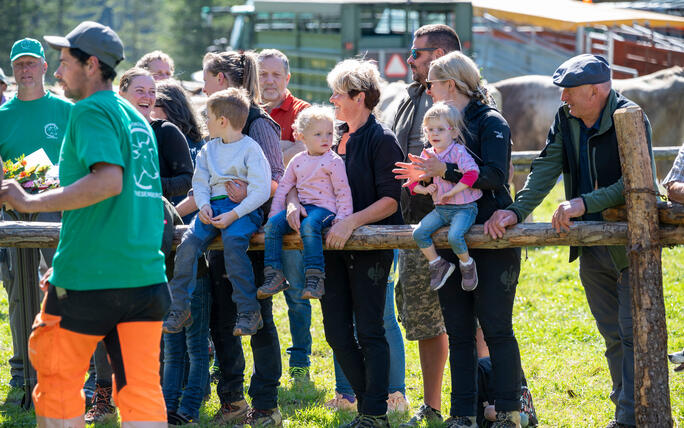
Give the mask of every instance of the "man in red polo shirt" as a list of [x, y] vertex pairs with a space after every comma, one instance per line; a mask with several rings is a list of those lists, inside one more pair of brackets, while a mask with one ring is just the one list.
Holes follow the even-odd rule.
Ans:
[[294, 141], [292, 126], [297, 115], [304, 109], [310, 106], [309, 103], [293, 96], [287, 88], [290, 79], [289, 62], [287, 57], [280, 50], [270, 49], [265, 49], [258, 56], [259, 79], [262, 101], [266, 104], [266, 108], [269, 114], [281, 126], [281, 147], [283, 151], [283, 161], [286, 166], [290, 158], [304, 149], [303, 143]]

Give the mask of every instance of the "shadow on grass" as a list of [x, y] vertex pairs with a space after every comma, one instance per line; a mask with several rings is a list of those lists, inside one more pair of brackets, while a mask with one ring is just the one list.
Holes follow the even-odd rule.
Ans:
[[21, 403], [24, 393], [22, 389], [8, 387], [3, 389], [2, 393], [3, 397], [0, 406], [0, 427], [36, 426], [35, 415], [33, 409], [29, 410], [25, 410], [21, 405]]

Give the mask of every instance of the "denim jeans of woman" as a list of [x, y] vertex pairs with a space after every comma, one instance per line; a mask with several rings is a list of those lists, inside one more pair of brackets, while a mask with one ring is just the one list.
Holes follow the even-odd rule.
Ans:
[[[389, 384], [388, 392], [391, 393], [398, 391], [405, 395], [405, 353], [403, 337], [395, 314], [394, 291], [394, 279], [397, 263], [397, 250], [394, 250], [394, 261], [387, 284], [387, 288], [383, 318], [386, 339], [389, 345], [390, 357]], [[352, 388], [338, 363], [336, 358], [334, 358], [334, 364], [336, 384], [335, 390], [342, 394], [353, 395], [354, 392]]]
[[[209, 353], [208, 346], [209, 342], [210, 294], [210, 283], [208, 275], [197, 279], [196, 285], [191, 304], [191, 312], [193, 323], [176, 334], [163, 334], [164, 346], [164, 372], [162, 389], [168, 412], [176, 412], [197, 420], [199, 416], [199, 409], [202, 403], [209, 374]], [[189, 361], [189, 369], [187, 373], [187, 382], [185, 382], [185, 373], [186, 353]]]

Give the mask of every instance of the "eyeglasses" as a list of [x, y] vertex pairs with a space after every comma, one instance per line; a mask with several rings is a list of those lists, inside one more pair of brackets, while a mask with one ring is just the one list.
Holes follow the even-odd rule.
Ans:
[[433, 51], [439, 48], [412, 48], [410, 52], [410, 56], [415, 60], [416, 59], [418, 59], [420, 50], [421, 51]]
[[426, 80], [426, 86], [427, 90], [431, 90], [434, 81], [435, 82], [442, 82], [452, 80], [450, 79], [443, 79], [439, 80]]

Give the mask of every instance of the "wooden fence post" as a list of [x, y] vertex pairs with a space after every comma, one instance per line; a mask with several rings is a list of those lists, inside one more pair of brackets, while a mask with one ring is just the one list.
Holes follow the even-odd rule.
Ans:
[[629, 267], [633, 320], [635, 376], [634, 382], [636, 422], [639, 427], [671, 427], [673, 423], [671, 412], [667, 360], [667, 340], [661, 266], [661, 247], [658, 229], [657, 201], [653, 186], [653, 177], [645, 130], [642, 110], [636, 106], [617, 110], [614, 114], [614, 121], [617, 134], [627, 207]]

